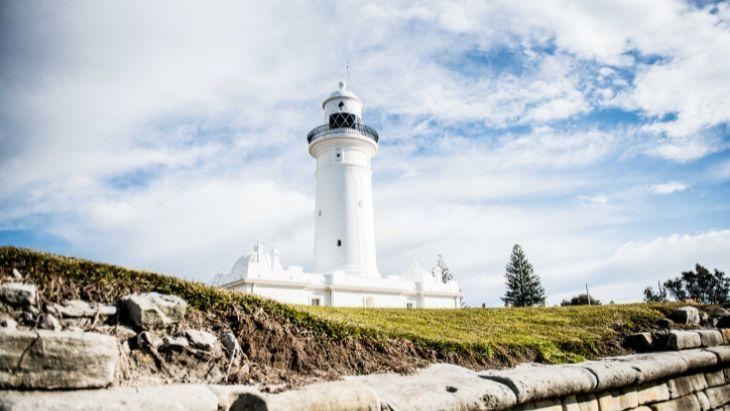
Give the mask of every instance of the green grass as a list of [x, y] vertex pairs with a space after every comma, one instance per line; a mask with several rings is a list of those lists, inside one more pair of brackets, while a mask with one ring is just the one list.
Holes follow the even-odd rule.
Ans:
[[458, 347], [474, 350], [490, 355], [497, 351], [503, 351], [507, 354], [525, 350], [536, 351], [545, 362], [570, 362], [598, 356], [606, 352], [607, 345], [619, 341], [622, 335], [640, 329], [646, 329], [674, 304], [630, 304], [595, 306], [517, 308], [472, 308], [456, 310], [436, 309], [380, 309], [313, 307], [299, 307], [303, 310], [321, 318], [353, 327], [373, 330], [385, 335], [402, 337], [432, 346], [445, 348]]
[[10, 275], [13, 268], [18, 268], [40, 287], [46, 299], [75, 298], [112, 302], [129, 292], [152, 291], [174, 294], [186, 299], [192, 307], [202, 311], [213, 312], [226, 321], [262, 310], [282, 323], [298, 327], [324, 344], [350, 339], [363, 339], [382, 347], [399, 343], [391, 338], [404, 338], [414, 342], [415, 346], [435, 351], [441, 359], [464, 355], [474, 358], [473, 364], [508, 364], [524, 360], [536, 360], [544, 362], [571, 362], [615, 353], [622, 336], [634, 331], [648, 329], [676, 304], [641, 304], [543, 308], [435, 309], [388, 309], [291, 306], [251, 295], [226, 291], [199, 283], [147, 272], [127, 269], [122, 267], [13, 247], [0, 247], [0, 274]]

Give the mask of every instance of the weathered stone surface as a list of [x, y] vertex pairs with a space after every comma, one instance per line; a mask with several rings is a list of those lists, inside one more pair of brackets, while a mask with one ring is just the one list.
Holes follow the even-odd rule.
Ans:
[[589, 371], [581, 366], [561, 365], [551, 366], [520, 366], [510, 370], [479, 373], [483, 377], [507, 385], [516, 393], [518, 402], [524, 403], [573, 394], [578, 394], [590, 392], [596, 387], [597, 383], [596, 377]]
[[621, 410], [631, 409], [639, 406], [639, 402], [638, 395], [637, 391], [632, 387], [628, 387], [620, 392], [616, 397]]
[[218, 345], [218, 340], [215, 335], [205, 331], [199, 330], [188, 329], [184, 333], [190, 345], [196, 348], [206, 351], [212, 351]]
[[411, 375], [403, 376], [393, 373], [353, 377], [349, 377], [351, 381], [356, 381], [374, 390], [384, 404], [394, 409], [407, 410], [466, 409], [482, 410], [491, 409], [505, 409], [513, 406], [517, 403], [516, 396], [511, 389], [504, 385], [496, 382], [481, 378], [475, 372], [458, 366], [447, 364], [434, 364]]
[[718, 364], [725, 364], [730, 363], [730, 346], [717, 346], [715, 347], [711, 347], [706, 349], [706, 351], [714, 353], [718, 358]]
[[137, 335], [136, 340], [137, 345], [141, 347], [151, 347], [156, 349], [163, 345], [163, 339], [156, 335], [155, 333], [147, 331], [143, 331]]
[[149, 293], [132, 294], [126, 297], [123, 301], [127, 317], [131, 323], [143, 329], [149, 330], [167, 326], [179, 323], [184, 317], [188, 303], [178, 296], [160, 294], [155, 292]]
[[618, 357], [609, 357], [603, 361], [614, 361], [626, 363], [638, 371], [638, 376], [637, 383], [653, 381], [663, 377], [680, 374], [684, 372], [688, 369], [687, 364], [677, 352], [668, 352], [664, 353], [659, 353], [637, 354]]
[[667, 385], [671, 397], [674, 398], [682, 397], [691, 393], [703, 390], [707, 388], [707, 384], [703, 372], [674, 378], [667, 381]]
[[52, 304], [49, 309], [56, 314], [64, 318], [92, 318], [97, 316], [104, 318], [117, 314], [117, 307], [110, 305], [99, 305], [93, 306], [86, 301], [78, 300], [69, 300], [61, 304]]
[[730, 327], [728, 328], [723, 328], [719, 330], [721, 333], [723, 337], [723, 340], [724, 344], [730, 344]]
[[700, 335], [696, 332], [692, 331], [671, 330], [668, 341], [668, 347], [666, 348], [677, 350], [683, 350], [687, 349], [698, 348], [702, 346], [701, 341]]
[[626, 363], [613, 361], [591, 361], [577, 364], [575, 365], [588, 369], [597, 379], [596, 391], [601, 391], [619, 387], [623, 387], [631, 385], [635, 383], [639, 376], [638, 371]]
[[713, 371], [705, 372], [705, 379], [707, 383], [708, 387], [713, 387], [722, 385], [726, 384], [725, 375], [722, 369], [721, 370]]
[[647, 351], [651, 350], [653, 343], [653, 339], [651, 333], [647, 332], [641, 332], [632, 334], [627, 337], [625, 342], [627, 347], [633, 349], [637, 351]]
[[535, 402], [518, 406], [512, 409], [518, 411], [564, 411], [563, 406], [561, 400], [544, 400]]
[[709, 400], [707, 396], [703, 391], [700, 391], [694, 394], [696, 395], [699, 404], [702, 411], [708, 411], [712, 408], [710, 404]]
[[62, 327], [59, 321], [52, 314], [48, 313], [43, 315], [42, 319], [39, 325], [41, 328], [49, 330], [54, 330], [56, 331], [61, 330]]
[[0, 318], [0, 327], [5, 328], [12, 329], [16, 329], [18, 324], [17, 323], [14, 319], [9, 316], [2, 316], [2, 318]]
[[587, 395], [578, 395], [580, 396], [573, 395], [566, 397], [563, 401], [563, 407], [564, 411], [600, 411], [599, 404], [597, 399], [594, 395], [591, 394]]
[[687, 363], [688, 369], [692, 369], [715, 366], [718, 362], [717, 357], [714, 353], [707, 351], [703, 349], [693, 349], [689, 350], [683, 350], [676, 353]]
[[711, 347], [725, 344], [722, 334], [717, 330], [698, 330], [697, 332], [700, 336], [702, 347]]
[[85, 388], [106, 387], [113, 382], [119, 356], [117, 341], [114, 337], [93, 333], [81, 333], [39, 330], [35, 331], [25, 331], [0, 329], [0, 388], [35, 388], [51, 389], [62, 388]]
[[637, 388], [637, 394], [639, 402], [639, 405], [647, 404], [669, 400], [671, 397], [666, 383], [662, 382], [660, 383], [652, 383], [641, 386]]
[[0, 284], [0, 302], [13, 306], [27, 306], [34, 305], [37, 300], [37, 287], [32, 284], [13, 282], [15, 283], [8, 283]]
[[235, 336], [232, 332], [228, 332], [223, 334], [220, 339], [224, 349], [229, 355], [233, 355], [234, 351], [240, 350], [240, 346]]
[[700, 406], [696, 396], [693, 394], [691, 394], [686, 396], [668, 401], [654, 404], [650, 405], [651, 409], [655, 411], [701, 411]]
[[691, 325], [700, 325], [700, 314], [698, 309], [694, 307], [688, 306], [684, 306], [686, 307], [681, 307], [673, 311], [669, 316], [670, 319], [677, 323]]
[[88, 411], [95, 410], [118, 411], [145, 410], [200, 411], [218, 411], [218, 398], [209, 388], [203, 385], [164, 385], [160, 386], [129, 388], [118, 388], [102, 390], [88, 390], [53, 392], [5, 392], [0, 398], [0, 409], [10, 411], [34, 411], [38, 410], [53, 411]]
[[[266, 397], [266, 408], [258, 409], [300, 411], [311, 410], [333, 411], [338, 410], [368, 410], [379, 411], [381, 406], [378, 396], [374, 390], [363, 383], [352, 381], [339, 381], [309, 385], [299, 389], [272, 395]], [[408, 399], [413, 402], [414, 407], [400, 407], [395, 409], [422, 410], [432, 410], [439, 409], [428, 403], [429, 393], [423, 392], [425, 398], [420, 399], [416, 396]], [[248, 395], [242, 400], [246, 402], [245, 407], [235, 401], [229, 410], [234, 411], [256, 409], [256, 404], [247, 403], [251, 400]]]
[[705, 392], [710, 403], [711, 407], [715, 408], [721, 406], [730, 402], [730, 385], [723, 385], [723, 386], [712, 388], [707, 389]]
[[189, 348], [190, 345], [188, 339], [185, 337], [174, 337], [166, 336], [162, 338], [162, 347], [169, 349], [182, 349]]
[[600, 411], [619, 411], [619, 403], [611, 392], [605, 392], [597, 394], [597, 399], [599, 406]]

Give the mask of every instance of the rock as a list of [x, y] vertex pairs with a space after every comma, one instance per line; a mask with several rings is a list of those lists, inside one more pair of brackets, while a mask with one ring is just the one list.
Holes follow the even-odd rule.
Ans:
[[96, 329], [105, 334], [115, 336], [121, 340], [128, 340], [132, 338], [137, 336], [138, 333], [132, 329], [126, 326], [119, 324], [113, 325], [103, 325], [96, 328]]
[[223, 334], [220, 339], [223, 346], [228, 355], [232, 355], [236, 350], [240, 350], [240, 346], [235, 336], [232, 332], [228, 332]]
[[707, 388], [707, 384], [705, 378], [704, 373], [698, 373], [694, 374], [682, 376], [670, 379], [667, 383], [671, 398], [677, 398], [695, 392], [703, 390]]
[[[508, 387], [502, 384], [482, 378], [476, 373], [465, 368], [449, 364], [434, 364], [411, 375], [404, 376], [392, 373], [350, 377], [350, 381], [357, 382], [373, 390], [381, 400], [382, 409], [411, 410], [464, 409], [482, 410], [487, 409], [504, 409], [514, 406], [517, 400], [513, 391]], [[446, 388], [451, 386], [451, 392]]]
[[36, 321], [36, 316], [33, 312], [29, 311], [24, 311], [22, 314], [22, 322], [26, 324], [34, 324]]
[[684, 359], [677, 353], [669, 352], [665, 353], [656, 353], [638, 354], [616, 357], [608, 357], [602, 361], [612, 361], [623, 362], [630, 366], [638, 371], [638, 383], [653, 381], [668, 376], [680, 374], [687, 370], [688, 366]]
[[637, 388], [637, 394], [639, 401], [639, 405], [648, 404], [669, 400], [670, 398], [669, 390], [666, 383], [662, 382], [663, 383], [653, 383], [644, 385]]
[[13, 278], [17, 281], [22, 281], [23, 277], [22, 273], [18, 270], [15, 268], [12, 269]]
[[37, 288], [34, 284], [20, 283], [5, 283], [0, 285], [0, 302], [13, 306], [31, 306], [35, 304], [37, 300]]
[[711, 407], [720, 407], [726, 403], [730, 402], [730, 385], [724, 385], [719, 387], [707, 389], [705, 392], [707, 396]]
[[707, 352], [711, 352], [717, 356], [718, 360], [718, 364], [722, 365], [730, 363], [730, 346], [721, 346], [711, 347], [706, 349]]
[[625, 345], [629, 348], [633, 349], [637, 351], [648, 351], [652, 349], [653, 341], [651, 333], [647, 332], [642, 332], [640, 333], [635, 333], [630, 335], [626, 338]]
[[585, 368], [595, 375], [597, 380], [596, 391], [600, 391], [632, 385], [638, 380], [638, 372], [628, 364], [618, 362], [596, 361], [590, 361], [577, 364], [575, 365]]
[[61, 389], [96, 388], [109, 386], [113, 382], [119, 358], [119, 352], [116, 338], [94, 333], [77, 333], [61, 331], [48, 331], [44, 330], [24, 331], [5, 329], [0, 329], [0, 388], [9, 389]]
[[186, 301], [177, 296], [160, 294], [155, 292], [149, 293], [132, 294], [126, 297], [123, 301], [127, 317], [132, 324], [143, 329], [150, 330], [177, 324], [183, 319], [186, 311], [187, 305]]
[[288, 391], [278, 394], [270, 395], [265, 398], [265, 404], [260, 403], [261, 398], [254, 398], [249, 394], [242, 395], [230, 407], [230, 411], [240, 411], [254, 409], [283, 410], [320, 410], [324, 411], [347, 410], [369, 410], [376, 411], [380, 410], [380, 402], [377, 394], [370, 388], [360, 383], [353, 381], [337, 381], [310, 385], [294, 390]]
[[218, 341], [215, 335], [205, 331], [189, 329], [185, 330], [184, 334], [191, 346], [206, 351], [210, 351], [214, 350], [217, 345]]
[[0, 320], [0, 327], [15, 330], [17, 327], [17, 323], [12, 317], [8, 316], [3, 316]]
[[139, 333], [136, 338], [136, 342], [139, 347], [151, 347], [156, 349], [163, 345], [163, 339], [162, 339], [152, 332], [146, 331], [142, 331], [144, 332]]
[[700, 313], [698, 309], [690, 306], [686, 306], [675, 309], [668, 317], [677, 323], [691, 325], [695, 325], [695, 326], [700, 324]]
[[87, 302], [80, 300], [70, 300], [60, 304], [53, 304], [50, 309], [58, 315], [64, 318], [93, 318], [97, 316], [104, 318], [111, 316], [116, 315], [117, 311], [116, 306], [106, 305], [101, 305], [93, 306]]
[[702, 346], [701, 341], [701, 337], [697, 332], [691, 331], [687, 331], [672, 330], [670, 333], [667, 348], [675, 350], [681, 350], [694, 348], [698, 348]]
[[669, 329], [673, 327], [674, 326], [674, 322], [672, 320], [665, 318], [657, 321], [657, 326], [660, 328]]
[[189, 343], [187, 337], [172, 337], [166, 336], [162, 338], [162, 346], [167, 349], [184, 349], [189, 348]]
[[721, 369], [716, 371], [709, 371], [705, 372], [705, 379], [707, 383], [708, 387], [713, 387], [723, 385], [727, 384], [726, 383], [724, 372]]
[[56, 319], [51, 313], [43, 315], [43, 316], [39, 326], [44, 329], [57, 331], [62, 329], [62, 327], [58, 319]]
[[701, 410], [700, 405], [695, 395], [688, 395], [686, 396], [669, 401], [653, 404], [651, 404], [651, 409], [655, 411], [671, 411], [688, 410], [686, 411], [695, 410]]
[[51, 392], [5, 392], [0, 398], [0, 409], [24, 411], [36, 410], [55, 411], [86, 411], [95, 410], [118, 411], [143, 410], [207, 411], [217, 411], [219, 403], [216, 395], [207, 387], [203, 385], [187, 384], [172, 384], [168, 385], [141, 387], [120, 387], [103, 390], [86, 390]]
[[713, 353], [702, 349], [692, 349], [688, 350], [683, 350], [676, 353], [686, 362], [688, 369], [704, 368], [715, 366], [718, 362], [717, 356]]
[[717, 330], [698, 330], [697, 332], [700, 336], [702, 347], [709, 347], [716, 346], [724, 344], [724, 340], [721, 332]]
[[597, 379], [590, 371], [579, 366], [563, 365], [555, 365], [551, 366], [519, 366], [511, 370], [483, 372], [478, 375], [508, 386], [516, 393], [518, 402], [523, 403], [575, 394], [582, 394], [592, 391], [597, 385]]

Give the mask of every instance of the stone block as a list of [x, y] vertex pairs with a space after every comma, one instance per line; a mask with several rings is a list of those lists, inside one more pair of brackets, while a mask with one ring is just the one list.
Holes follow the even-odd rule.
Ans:
[[695, 393], [696, 396], [699, 404], [702, 411], [708, 411], [712, 408], [710, 404], [709, 400], [707, 396], [703, 391], [700, 391]]
[[690, 306], [686, 306], [675, 309], [669, 316], [670, 319], [679, 324], [696, 325], [700, 325], [700, 314], [698, 309]]
[[667, 381], [667, 385], [669, 389], [670, 396], [673, 398], [678, 398], [707, 388], [707, 384], [703, 373], [698, 373], [694, 374], [673, 378]]
[[716, 355], [703, 349], [691, 349], [679, 351], [677, 353], [687, 364], [688, 370], [717, 366], [718, 360]]
[[640, 386], [637, 389], [637, 394], [639, 402], [639, 405], [647, 404], [669, 400], [671, 398], [667, 384], [663, 382], [651, 383]]
[[[381, 403], [375, 390], [359, 382], [352, 381], [340, 381], [321, 383], [305, 386], [299, 389], [288, 391], [278, 394], [267, 396], [265, 400], [265, 408], [258, 409], [300, 411], [317, 410], [325, 411], [348, 410], [365, 410], [380, 411]], [[441, 409], [428, 402], [428, 398], [419, 398], [415, 396], [409, 400], [416, 406], [406, 407], [396, 406], [396, 409], [431, 410]], [[248, 403], [243, 406], [237, 406], [241, 400], [236, 400], [231, 406], [230, 411], [257, 409]], [[246, 396], [244, 401], [250, 401], [250, 397]]]
[[619, 407], [619, 402], [614, 395], [610, 392], [605, 392], [597, 395], [597, 399], [599, 406], [600, 411], [621, 411]]
[[590, 371], [595, 377], [597, 381], [597, 385], [594, 389], [597, 391], [603, 391], [615, 388], [624, 387], [634, 384], [638, 379], [639, 376], [638, 371], [626, 363], [613, 361], [592, 361], [575, 364]]
[[0, 302], [4, 303], [11, 306], [27, 306], [34, 305], [37, 300], [37, 287], [32, 284], [14, 282], [12, 283], [8, 283], [0, 284]]
[[724, 385], [719, 387], [709, 388], [704, 391], [710, 403], [711, 407], [715, 408], [720, 407], [730, 402], [730, 385]]
[[730, 344], [730, 327], [726, 328], [723, 328], [719, 330], [721, 333], [723, 337], [724, 344]]
[[507, 386], [497, 382], [482, 378], [476, 373], [463, 367], [447, 364], [434, 364], [411, 375], [404, 376], [392, 373], [350, 377], [349, 380], [358, 382], [370, 388], [377, 394], [384, 406], [389, 406], [393, 409], [407, 410], [456, 409], [504, 409], [516, 405], [517, 401], [515, 393]]
[[0, 409], [8, 411], [85, 411], [96, 410], [115, 411], [148, 410], [201, 411], [218, 411], [218, 398], [208, 387], [201, 385], [188, 385], [169, 385], [129, 388], [117, 388], [101, 390], [86, 390], [47, 392], [20, 392], [6, 391], [0, 398]]
[[218, 344], [218, 340], [216, 336], [208, 332], [201, 330], [187, 329], [184, 333], [189, 342], [192, 347], [207, 351], [213, 351]]
[[69, 300], [61, 304], [53, 304], [48, 307], [50, 311], [64, 318], [93, 318], [97, 316], [104, 318], [111, 316], [116, 315], [117, 311], [116, 307], [112, 305], [94, 305], [82, 300]]
[[726, 384], [725, 374], [724, 374], [723, 370], [713, 371], [705, 372], [705, 379], [707, 383], [708, 387], [713, 387], [722, 385]]
[[677, 352], [666, 352], [662, 353], [656, 353], [638, 354], [616, 357], [610, 357], [603, 360], [606, 361], [612, 361], [625, 363], [638, 371], [638, 375], [637, 383], [653, 381], [664, 377], [676, 375], [685, 372], [688, 368], [686, 361]]
[[711, 347], [725, 344], [724, 343], [724, 339], [720, 331], [716, 330], [699, 330], [695, 331], [700, 335], [701, 343], [703, 347]]
[[691, 394], [686, 396], [671, 400], [650, 405], [651, 409], [655, 411], [700, 411], [700, 405], [695, 394]]
[[119, 359], [117, 339], [113, 337], [94, 333], [37, 330], [27, 331], [0, 329], [0, 388], [49, 389], [92, 388], [109, 386], [113, 382]]
[[722, 345], [724, 346], [719, 346], [707, 348], [706, 351], [714, 353], [718, 359], [718, 364], [723, 365], [721, 364], [726, 364], [730, 363], [730, 346], [726, 346]]
[[581, 366], [569, 365], [554, 365], [550, 366], [522, 366], [509, 370], [480, 373], [482, 377], [492, 380], [510, 387], [516, 394], [519, 403], [525, 403], [575, 394], [581, 394], [591, 392], [597, 386], [597, 379], [591, 372]]
[[683, 350], [702, 347], [700, 335], [694, 331], [689, 331], [671, 330], [670, 333], [667, 345], [667, 349], [679, 350]]
[[562, 403], [560, 400], [544, 400], [526, 404], [520, 405], [512, 409], [515, 411], [564, 411]]
[[123, 299], [123, 304], [127, 319], [134, 325], [143, 329], [150, 330], [158, 328], [165, 327], [179, 323], [184, 318], [187, 306], [187, 302], [177, 296], [160, 294], [155, 292], [143, 293], [129, 295]]
[[597, 398], [592, 393], [587, 395], [571, 395], [564, 398], [562, 402], [563, 404], [563, 411], [600, 411], [599, 404]]
[[621, 392], [615, 395], [617, 399], [619, 406], [621, 410], [625, 410], [637, 407], [639, 406], [639, 402], [638, 395], [637, 391], [633, 388], [628, 388], [621, 390]]

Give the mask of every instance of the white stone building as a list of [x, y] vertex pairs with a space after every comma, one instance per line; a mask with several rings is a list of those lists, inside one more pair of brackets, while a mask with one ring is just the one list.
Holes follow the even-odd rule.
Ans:
[[325, 125], [314, 128], [308, 135], [309, 152], [316, 160], [316, 180], [314, 270], [310, 273], [297, 266], [283, 268], [277, 250], [265, 251], [260, 243], [249, 253], [239, 259], [228, 274], [216, 276], [215, 284], [227, 289], [247, 291], [283, 302], [295, 304], [360, 307], [459, 308], [460, 290], [455, 280], [444, 283], [430, 272], [420, 269], [415, 261], [409, 270], [399, 275], [382, 276], [377, 269], [374, 236], [371, 159], [378, 151], [378, 133], [362, 122], [362, 103], [356, 95], [347, 89], [344, 82], [340, 82], [339, 88], [328, 96], [323, 103]]

